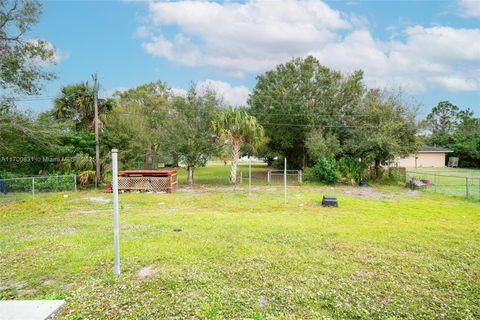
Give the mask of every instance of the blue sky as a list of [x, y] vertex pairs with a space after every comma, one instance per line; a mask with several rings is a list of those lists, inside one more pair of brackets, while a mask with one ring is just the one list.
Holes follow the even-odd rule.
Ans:
[[372, 86], [391, 88], [402, 88], [409, 98], [421, 104], [423, 115], [440, 100], [449, 100], [462, 107], [470, 107], [480, 114], [480, 1], [321, 1], [317, 0], [295, 1], [254, 1], [206, 2], [178, 1], [174, 2], [46, 1], [40, 22], [30, 36], [48, 40], [57, 48], [59, 60], [53, 68], [59, 79], [46, 84], [41, 98], [23, 104], [37, 113], [51, 107], [51, 98], [57, 94], [62, 85], [89, 80], [94, 72], [98, 73], [104, 96], [116, 89], [130, 88], [150, 81], [161, 80], [178, 89], [187, 88], [192, 81], [216, 88], [229, 104], [243, 103], [254, 85], [256, 76], [294, 56], [315, 55], [324, 65], [347, 72], [363, 68], [367, 83]]

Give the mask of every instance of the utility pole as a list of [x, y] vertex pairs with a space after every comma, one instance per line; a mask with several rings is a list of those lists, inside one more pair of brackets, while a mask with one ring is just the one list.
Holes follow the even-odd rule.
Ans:
[[93, 80], [94, 100], [94, 119], [95, 135], [95, 139], [96, 159], [95, 161], [96, 165], [96, 172], [95, 187], [97, 188], [100, 181], [100, 161], [99, 140], [99, 136], [98, 115], [98, 84], [97, 75], [96, 73], [92, 75]]

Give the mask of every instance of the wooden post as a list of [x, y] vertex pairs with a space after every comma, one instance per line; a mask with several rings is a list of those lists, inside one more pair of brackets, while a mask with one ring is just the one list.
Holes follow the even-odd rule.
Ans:
[[167, 193], [172, 193], [172, 178], [171, 174], [167, 174], [168, 176], [168, 188]]

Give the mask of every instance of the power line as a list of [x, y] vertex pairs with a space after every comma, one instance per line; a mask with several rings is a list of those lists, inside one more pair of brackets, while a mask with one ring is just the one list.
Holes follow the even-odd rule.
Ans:
[[332, 128], [378, 128], [378, 126], [362, 126], [356, 125], [358, 126], [344, 125], [330, 125], [310, 124], [298, 124], [278, 123], [260, 123], [262, 122], [258, 123], [263, 126], [282, 126], [301, 127], [305, 127]]

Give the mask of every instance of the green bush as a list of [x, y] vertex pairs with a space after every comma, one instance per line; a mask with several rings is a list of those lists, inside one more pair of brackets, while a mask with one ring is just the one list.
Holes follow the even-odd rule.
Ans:
[[351, 180], [352, 178], [356, 183], [360, 183], [360, 181], [365, 175], [366, 169], [366, 165], [362, 162], [352, 157], [342, 157], [338, 163], [338, 167], [342, 175], [343, 176]]
[[320, 181], [320, 177], [319, 177], [315, 168], [313, 167], [308, 167], [304, 169], [302, 174], [303, 176], [303, 180], [313, 182]]
[[317, 181], [325, 183], [333, 183], [337, 181], [341, 178], [341, 174], [338, 168], [336, 160], [330, 160], [325, 158], [321, 158], [314, 167], [306, 169], [304, 173], [305, 180], [310, 181]]

